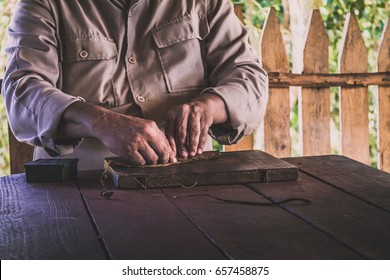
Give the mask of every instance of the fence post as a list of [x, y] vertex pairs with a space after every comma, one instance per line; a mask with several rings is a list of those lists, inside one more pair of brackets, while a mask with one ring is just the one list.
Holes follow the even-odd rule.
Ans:
[[[303, 145], [303, 155], [319, 155], [330, 154], [330, 92], [329, 88], [302, 88], [299, 98], [300, 114], [300, 133]], [[326, 30], [322, 20], [321, 15], [319, 10], [313, 10], [310, 17], [310, 22], [307, 34], [306, 42], [303, 53], [303, 73], [329, 73], [329, 52], [328, 50], [329, 42]]]
[[[242, 138], [238, 144], [234, 145], [225, 145], [224, 148], [225, 151], [235, 151], [248, 150], [252, 150], [254, 145], [253, 135], [249, 135]], [[236, 15], [243, 24], [245, 24], [244, 21], [244, 17], [241, 6], [239, 5], [234, 5], [234, 10]]]
[[[390, 86], [379, 86], [378, 89], [378, 156], [378, 168], [390, 173]], [[390, 20], [388, 19], [383, 31], [380, 45], [379, 49], [378, 54], [377, 64], [378, 72], [390, 72]]]
[[[341, 87], [340, 92], [340, 109], [341, 131], [342, 154], [366, 164], [370, 163], [369, 150], [369, 137], [368, 114], [368, 87]], [[364, 73], [368, 72], [368, 61], [367, 52], [355, 14], [348, 13], [343, 32], [342, 49], [339, 55], [339, 69], [340, 73]]]
[[[289, 88], [269, 88], [269, 98], [266, 112], [264, 120], [264, 145], [265, 151], [277, 157], [289, 157], [291, 153], [290, 122]], [[289, 64], [286, 53], [275, 9], [271, 8], [263, 29], [261, 39], [261, 52], [263, 68], [269, 72], [289, 72]]]

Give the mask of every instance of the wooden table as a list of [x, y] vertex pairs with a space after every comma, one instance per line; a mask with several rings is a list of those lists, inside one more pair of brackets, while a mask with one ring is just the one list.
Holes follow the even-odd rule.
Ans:
[[[299, 167], [299, 181], [240, 185], [207, 186], [185, 189], [180, 187], [148, 190], [114, 190], [114, 195], [108, 200], [99, 196], [102, 189], [97, 175], [91, 177], [81, 176], [75, 182], [26, 184], [24, 174], [2, 177], [0, 188], [0, 259], [7, 259], [390, 259], [390, 175], [341, 156], [322, 156], [318, 157], [290, 158], [285, 160]], [[255, 203], [276, 202], [289, 198], [303, 198], [311, 201], [310, 206], [298, 201], [266, 207]], [[212, 197], [252, 203], [229, 203], [220, 201]]]

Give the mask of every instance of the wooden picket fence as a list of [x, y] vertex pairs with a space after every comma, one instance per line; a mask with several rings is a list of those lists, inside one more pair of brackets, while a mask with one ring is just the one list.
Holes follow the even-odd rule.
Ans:
[[[378, 73], [368, 73], [368, 59], [364, 41], [356, 18], [354, 14], [348, 14], [346, 18], [339, 61], [339, 74], [329, 74], [328, 36], [319, 10], [313, 10], [310, 18], [305, 46], [303, 52], [303, 74], [290, 74], [290, 68], [275, 9], [271, 8], [261, 34], [261, 48], [262, 66], [269, 74], [269, 99], [264, 122], [264, 150], [278, 157], [291, 157], [290, 115], [289, 86], [296, 86], [302, 87], [299, 98], [300, 128], [303, 146], [303, 155], [323, 155], [331, 153], [330, 125], [330, 87], [340, 87], [340, 101], [341, 143], [342, 154], [366, 164], [370, 164], [369, 149], [369, 116], [368, 85], [374, 85], [378, 86], [379, 124], [378, 129], [378, 167], [385, 171], [390, 172], [390, 25], [388, 19], [384, 29], [378, 53], [377, 65]], [[230, 147], [224, 147], [228, 151], [253, 149], [253, 136], [249, 136], [238, 144]], [[235, 9], [237, 15], [244, 23], [241, 8], [237, 5]]]

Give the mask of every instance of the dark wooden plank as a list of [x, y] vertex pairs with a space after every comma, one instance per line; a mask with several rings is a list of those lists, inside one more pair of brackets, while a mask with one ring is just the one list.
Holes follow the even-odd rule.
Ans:
[[180, 186], [230, 184], [239, 183], [277, 181], [297, 180], [298, 172], [296, 167], [259, 150], [253, 150], [251, 151], [242, 151], [218, 153], [214, 152], [207, 152], [211, 156], [206, 159], [195, 160], [188, 162], [163, 166], [126, 167], [115, 163], [120, 161], [120, 159], [114, 159], [114, 163], [106, 164], [106, 168], [110, 175], [116, 186], [127, 188], [141, 188], [145, 186], [149, 188]]
[[[229, 186], [196, 187], [191, 189], [171, 188], [162, 190], [171, 196], [172, 202], [180, 208], [186, 216], [204, 232], [233, 259], [355, 259], [362, 257], [350, 250], [316, 229], [277, 206], [268, 207], [264, 206], [226, 203], [216, 200], [213, 196], [222, 199], [265, 203], [269, 201], [245, 186]], [[308, 205], [299, 207], [309, 210], [313, 207]], [[267, 183], [263, 184], [272, 187], [274, 183]], [[212, 197], [204, 195], [212, 195]]]
[[343, 156], [332, 155], [334, 156], [311, 157], [307, 157], [284, 159], [287, 161], [295, 165], [301, 170], [330, 184], [337, 188], [354, 195], [364, 200], [390, 212], [390, 174], [371, 167]]
[[116, 259], [224, 259], [228, 258], [222, 253], [180, 212], [160, 190], [114, 190], [114, 195], [108, 200], [102, 198], [99, 194], [102, 188], [96, 179], [79, 178], [78, 181], [83, 194], [105, 244], [109, 251], [111, 258]]
[[106, 255], [100, 244], [76, 185], [74, 182], [63, 183], [31, 184], [26, 183], [24, 174], [0, 177], [0, 259], [105, 259]]
[[[300, 197], [311, 200], [311, 207], [299, 207], [291, 205], [284, 205], [285, 209], [316, 227], [335, 239], [338, 240], [350, 248], [368, 258], [375, 259], [390, 259], [390, 213], [375, 207], [357, 198], [337, 189], [306, 174], [300, 173], [298, 182], [294, 182], [266, 184], [251, 184], [255, 190], [273, 200], [279, 200], [291, 197]], [[366, 184], [365, 188], [371, 187]]]
[[15, 137], [12, 132], [10, 128], [8, 130], [9, 135], [9, 139], [10, 161], [10, 170], [11, 174], [16, 174], [25, 172], [24, 171], [24, 164], [29, 162], [33, 160], [33, 155], [34, 147], [24, 143], [20, 143]]

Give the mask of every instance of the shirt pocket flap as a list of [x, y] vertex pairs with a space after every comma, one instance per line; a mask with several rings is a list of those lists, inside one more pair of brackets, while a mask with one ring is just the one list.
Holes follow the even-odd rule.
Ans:
[[179, 20], [174, 21], [161, 27], [160, 26], [152, 30], [153, 37], [156, 44], [158, 48], [164, 48], [181, 42], [186, 40], [193, 39], [199, 39], [204, 40], [210, 31], [208, 23], [206, 17], [200, 17], [196, 15], [189, 15]]
[[107, 60], [111, 59], [116, 58], [118, 54], [116, 44], [111, 40], [105, 38], [93, 37], [77, 37], [66, 40], [65, 46], [63, 52], [63, 56], [64, 62], [80, 61], [97, 60]]

